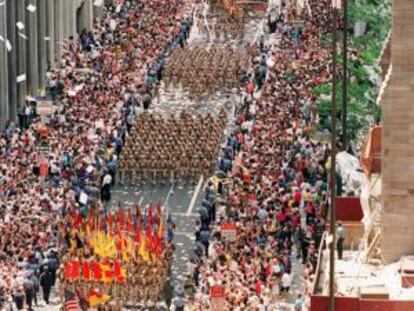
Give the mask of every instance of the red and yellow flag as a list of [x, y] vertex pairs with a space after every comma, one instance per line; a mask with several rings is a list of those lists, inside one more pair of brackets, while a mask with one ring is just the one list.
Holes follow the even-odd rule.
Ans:
[[122, 284], [125, 282], [126, 278], [126, 273], [124, 269], [122, 268], [121, 263], [119, 260], [115, 260], [114, 263], [114, 277], [117, 282], [121, 284]]
[[124, 248], [124, 239], [121, 231], [118, 231], [118, 234], [116, 243], [116, 247], [119, 253], [123, 253], [122, 252]]
[[102, 281], [105, 283], [111, 283], [113, 280], [113, 271], [112, 271], [110, 262], [107, 260], [103, 260], [100, 264], [102, 270], [102, 274], [103, 276]]
[[113, 232], [113, 216], [111, 211], [109, 211], [108, 214], [108, 222], [109, 232]]
[[149, 252], [153, 252], [153, 238], [152, 229], [148, 222], [145, 232], [146, 248]]
[[133, 231], [133, 227], [134, 225], [133, 223], [133, 219], [132, 214], [130, 209], [128, 209], [127, 214], [127, 219], [126, 230], [130, 235]]
[[110, 300], [112, 298], [108, 295], [102, 294], [95, 290], [91, 289], [89, 292], [88, 297], [89, 306], [92, 307], [96, 307], [96, 306], [104, 304]]
[[72, 270], [72, 279], [75, 280], [79, 279], [80, 277], [80, 268], [79, 261], [75, 260], [72, 260], [71, 264]]
[[150, 228], [153, 224], [153, 220], [152, 205], [153, 204], [149, 203], [148, 211], [147, 226], [147, 227], [149, 226]]
[[65, 261], [64, 267], [64, 271], [65, 279], [67, 280], [71, 280], [72, 278], [72, 265], [70, 261], [66, 262]]
[[158, 225], [159, 225], [162, 218], [161, 204], [159, 201], [156, 208], [156, 220]]
[[87, 225], [89, 230], [91, 231], [89, 232], [93, 232], [95, 229], [95, 219], [93, 213], [90, 211], [89, 210], [88, 217], [88, 221]]
[[118, 209], [117, 218], [117, 222], [118, 222], [117, 224], [120, 231], [121, 229], [121, 232], [124, 228], [125, 222], [125, 216], [123, 211], [121, 207], [119, 207]]
[[134, 241], [137, 245], [138, 246], [140, 245], [141, 241], [141, 228], [139, 225], [135, 230]]
[[103, 277], [103, 272], [101, 266], [98, 262], [92, 261], [94, 262], [91, 262], [92, 267], [93, 271], [93, 277], [94, 281], [101, 281]]
[[89, 262], [87, 261], [83, 261], [82, 265], [83, 279], [87, 281], [91, 280], [91, 267]]
[[142, 258], [144, 261], [148, 261], [150, 260], [150, 256], [146, 245], [146, 237], [144, 236], [141, 240], [141, 241], [138, 253]]

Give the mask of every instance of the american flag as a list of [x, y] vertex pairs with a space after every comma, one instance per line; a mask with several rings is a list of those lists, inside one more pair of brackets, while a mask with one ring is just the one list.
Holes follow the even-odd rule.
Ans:
[[71, 291], [67, 290], [65, 292], [65, 306], [64, 311], [79, 311], [81, 310], [79, 302], [79, 300], [76, 294]]

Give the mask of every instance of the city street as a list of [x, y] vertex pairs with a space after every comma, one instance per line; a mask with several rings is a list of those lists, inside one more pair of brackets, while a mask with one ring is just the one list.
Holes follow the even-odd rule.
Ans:
[[413, 187], [412, 110], [414, 63], [413, 23], [414, 7], [411, 0], [366, 0], [362, 1], [294, 0], [0, 0], [0, 311], [321, 311], [414, 310], [412, 215]]

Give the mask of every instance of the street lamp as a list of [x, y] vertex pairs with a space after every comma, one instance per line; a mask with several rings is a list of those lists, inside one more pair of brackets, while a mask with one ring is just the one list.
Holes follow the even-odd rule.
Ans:
[[331, 203], [330, 220], [330, 255], [329, 262], [330, 266], [329, 281], [329, 311], [335, 311], [335, 255], [336, 233], [336, 192], [336, 142], [337, 138], [336, 131], [336, 97], [337, 77], [336, 73], [337, 61], [337, 32], [338, 12], [341, 8], [341, 0], [332, 0], [332, 18], [333, 16], [332, 29], [332, 91], [331, 114], [331, 156], [330, 179], [330, 199]]

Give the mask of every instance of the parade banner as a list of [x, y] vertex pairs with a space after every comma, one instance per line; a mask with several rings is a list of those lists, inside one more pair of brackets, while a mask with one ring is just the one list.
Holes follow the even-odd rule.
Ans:
[[46, 161], [42, 161], [40, 164], [39, 169], [39, 176], [44, 177], [48, 175], [48, 163]]
[[[90, 305], [99, 305], [109, 303], [119, 303], [123, 301], [133, 301], [137, 303], [143, 300], [154, 299], [159, 296], [159, 292], [146, 292], [145, 288], [164, 283], [171, 263], [173, 251], [170, 245], [164, 241], [164, 229], [161, 206], [159, 202], [154, 209], [150, 203], [144, 217], [141, 213], [141, 209], [137, 204], [134, 209], [123, 209], [120, 205], [116, 212], [109, 211], [105, 214], [99, 212], [96, 205], [92, 205], [87, 213], [83, 214], [74, 209], [67, 215], [66, 224], [60, 230], [61, 234], [67, 237], [70, 246], [63, 261], [61, 281], [65, 289], [78, 291]], [[160, 271], [160, 274], [154, 274], [153, 270]], [[131, 298], [131, 290], [135, 293]]]
[[121, 262], [117, 260], [111, 262], [106, 260], [99, 262], [93, 260], [80, 262], [76, 260], [69, 260], [64, 263], [65, 279], [70, 282], [74, 282], [79, 280], [100, 282], [107, 283], [117, 282], [118, 283], [123, 284], [127, 278], [125, 270], [122, 266]]
[[268, 1], [266, 0], [237, 0], [236, 2], [238, 7], [246, 7], [250, 10], [256, 13], [266, 13], [268, 4]]

